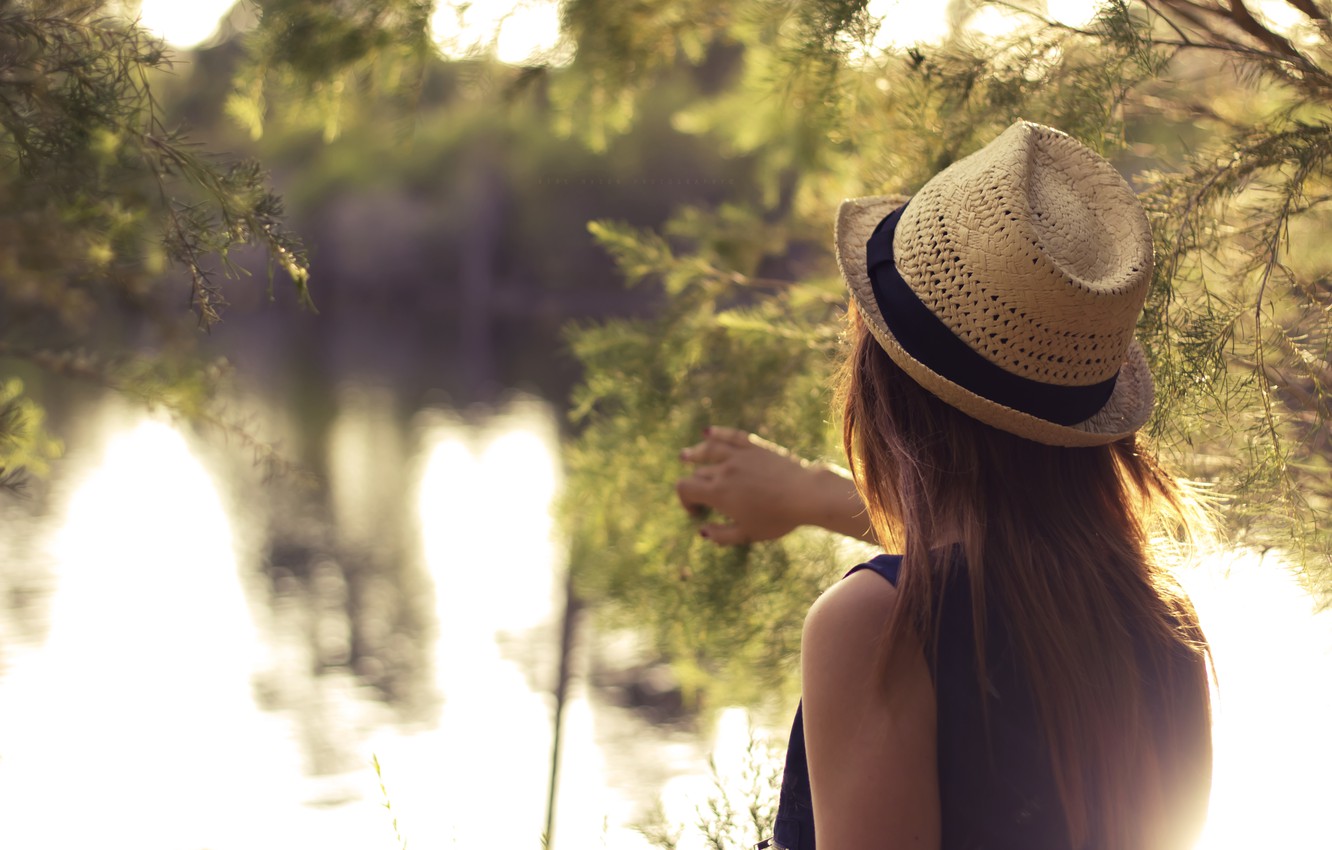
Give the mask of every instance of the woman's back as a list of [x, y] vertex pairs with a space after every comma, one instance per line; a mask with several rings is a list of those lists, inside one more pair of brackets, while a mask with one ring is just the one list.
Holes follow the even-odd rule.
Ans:
[[[932, 765], [917, 764], [915, 771], [921, 782], [935, 776], [937, 801], [885, 816], [875, 847], [937, 846], [944, 850], [1061, 850], [1072, 847], [1043, 728], [1026, 673], [1005, 626], [1002, 609], [991, 604], [986, 631], [988, 694], [983, 697], [977, 675], [970, 583], [957, 549], [952, 549], [952, 567], [941, 595], [938, 640], [921, 648], [934, 698], [929, 708], [882, 704], [878, 710], [925, 733], [934, 725]], [[1182, 848], [1196, 836], [1205, 809], [1211, 750], [1204, 742], [1173, 739], [1169, 729], [1207, 729], [1206, 693], [1195, 693], [1196, 698], [1167, 704], [1152, 698], [1147, 739], [1122, 745], [1151, 747], [1166, 773], [1177, 778], [1164, 786], [1176, 799], [1163, 801]], [[819, 647], [807, 647], [805, 663], [823, 668], [833, 666], [825, 655], [836, 654], [848, 678], [877, 675], [877, 651], [847, 626], [868, 603], [887, 618], [896, 595], [863, 581], [838, 585], [811, 616], [824, 619], [834, 637]], [[790, 850], [814, 850], [816, 831], [805, 740], [810, 733], [818, 750], [819, 728], [806, 729], [803, 704], [792, 729], [774, 843]], [[874, 572], [895, 588], [901, 564], [901, 556], [882, 555], [847, 573]], [[1198, 657], [1184, 647], [1174, 656], [1176, 668], [1160, 671], [1164, 677], [1196, 678]], [[830, 698], [845, 701], [847, 688], [832, 681]], [[935, 826], [903, 823], [923, 816], [937, 818]], [[1146, 681], [1145, 693], [1159, 695], [1159, 683]], [[808, 691], [805, 699], [822, 700], [826, 695]], [[1102, 846], [1095, 837], [1083, 847], [1093, 850]], [[843, 764], [829, 764], [827, 774], [843, 769]], [[835, 811], [841, 806], [835, 801], [819, 810]], [[833, 730], [833, 737], [844, 736], [844, 730]], [[864, 789], [873, 800], [876, 789]]]
[[[1167, 745], [1176, 739], [1209, 753], [1207, 712], [1182, 713], [1178, 706], [1206, 705], [1205, 642], [1194, 612], [1153, 552], [1153, 535], [1187, 529], [1196, 515], [1184, 489], [1158, 466], [1135, 432], [1151, 415], [1154, 388], [1145, 354], [1132, 335], [1152, 277], [1152, 243], [1148, 221], [1132, 190], [1112, 166], [1082, 144], [1051, 128], [1020, 121], [980, 151], [953, 163], [908, 200], [887, 196], [843, 202], [834, 233], [839, 263], [853, 297], [852, 344], [841, 387], [844, 447], [877, 538], [904, 553], [893, 616], [883, 627], [889, 659], [921, 646], [962, 647], [971, 639], [972, 673], [987, 711], [1000, 702], [989, 662], [1017, 664], [1032, 703], [1070, 846], [1128, 850], [1176, 846], [1181, 775]], [[962, 736], [960, 781], [988, 772], [993, 753]], [[809, 736], [815, 808], [819, 809], [818, 743]], [[891, 694], [902, 671], [888, 663], [877, 677]], [[953, 544], [965, 554], [965, 568], [933, 554]], [[971, 604], [942, 607], [943, 592], [957, 598], [965, 583]], [[953, 730], [940, 727], [941, 755], [947, 755]], [[991, 717], [988, 732], [997, 745], [1003, 732]], [[999, 656], [987, 645], [996, 623]], [[820, 722], [807, 701], [806, 721]], [[951, 568], [966, 581], [944, 580]]]

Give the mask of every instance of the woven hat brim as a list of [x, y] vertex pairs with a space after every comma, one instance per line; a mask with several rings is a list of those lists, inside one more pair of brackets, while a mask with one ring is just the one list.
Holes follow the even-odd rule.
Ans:
[[890, 195], [844, 200], [838, 211], [834, 233], [836, 257], [841, 273], [871, 332], [892, 360], [928, 391], [971, 417], [1008, 432], [1044, 444], [1069, 447], [1101, 445], [1129, 436], [1142, 427], [1151, 415], [1154, 399], [1154, 385], [1145, 354], [1136, 339], [1130, 343], [1112, 394], [1100, 411], [1085, 421], [1070, 426], [1053, 423], [990, 400], [953, 383], [910, 355], [891, 333], [879, 309], [866, 268], [866, 243], [880, 221], [908, 200], [907, 196]]

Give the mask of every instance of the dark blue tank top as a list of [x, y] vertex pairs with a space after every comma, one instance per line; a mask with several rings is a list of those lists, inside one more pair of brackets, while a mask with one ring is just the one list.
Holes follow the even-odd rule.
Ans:
[[[1046, 746], [1029, 693], [1003, 627], [987, 627], [988, 676], [991, 682], [990, 729], [987, 737], [976, 674], [970, 587], [963, 569], [953, 569], [944, 588], [938, 647], [925, 647], [936, 689], [938, 778], [940, 801], [942, 850], [1067, 850], [1069, 843]], [[760, 845], [791, 850], [815, 850], [814, 819], [803, 728], [802, 708], [798, 708], [790, 737], [773, 840]], [[872, 570], [896, 586], [902, 557], [881, 555], [848, 571], [847, 576], [863, 569]]]

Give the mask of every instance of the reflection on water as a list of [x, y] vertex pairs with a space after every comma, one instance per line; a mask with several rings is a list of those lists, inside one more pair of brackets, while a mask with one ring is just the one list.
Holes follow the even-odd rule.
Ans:
[[240, 811], [261, 825], [283, 796], [273, 771], [298, 767], [279, 726], [255, 710], [249, 683], [259, 660], [258, 643], [238, 581], [230, 528], [209, 478], [176, 432], [161, 423], [143, 422], [110, 440], [101, 464], [84, 479], [69, 499], [62, 525], [50, 541], [54, 572], [45, 645], [22, 652], [0, 683], [0, 799], [5, 800], [0, 847], [96, 847], [116, 835], [139, 848], [180, 847], [183, 839], [199, 846], [240, 846], [252, 828], [233, 817]]
[[[552, 414], [544, 405], [520, 404], [476, 424], [441, 413], [422, 413], [406, 428], [374, 391], [350, 388], [329, 434], [329, 490], [325, 507], [279, 503], [254, 482], [214, 479], [176, 430], [158, 421], [106, 422], [104, 449], [62, 468], [72, 480], [52, 517], [24, 524], [7, 509], [0, 576], [0, 848], [363, 848], [397, 846], [370, 758], [377, 753], [402, 834], [413, 847], [538, 847], [545, 820], [565, 564], [548, 509], [560, 482]], [[1216, 783], [1204, 849], [1325, 847], [1320, 819], [1332, 749], [1320, 726], [1332, 708], [1332, 625], [1276, 563], [1253, 556], [1214, 561], [1184, 577], [1214, 646], [1221, 680], [1216, 712]], [[743, 754], [754, 732], [744, 710], [725, 710], [710, 742], [688, 731], [653, 726], [589, 685], [587, 634], [578, 646], [564, 718], [555, 842], [561, 848], [642, 848], [647, 843], [631, 829], [661, 793], [668, 821], [691, 823], [712, 789], [705, 756], [711, 750], [737, 810], [745, 807]]]
[[1208, 822], [1198, 850], [1245, 850], [1256, 847], [1325, 848], [1330, 842], [1322, 814], [1332, 791], [1332, 740], [1323, 729], [1326, 717], [1332, 716], [1332, 609], [1317, 612], [1314, 602], [1272, 552], [1266, 557], [1249, 553], [1214, 558], [1203, 568], [1180, 577], [1194, 601], [1214, 652], [1218, 683], [1214, 697], [1214, 783]]
[[[553, 414], [544, 406], [519, 405], [478, 425], [426, 414], [414, 430], [401, 427], [375, 392], [350, 389], [330, 433], [328, 510], [269, 499], [252, 480], [219, 487], [176, 429], [157, 421], [124, 422], [105, 415], [104, 450], [67, 462], [68, 497], [30, 532], [43, 544], [4, 547], [23, 562], [2, 564], [0, 703], [0, 847], [272, 848], [365, 848], [396, 843], [370, 758], [377, 753], [403, 836], [414, 846], [537, 847], [545, 824], [563, 567], [549, 512], [558, 481]], [[702, 772], [706, 745], [673, 731], [655, 731], [630, 712], [598, 701], [580, 678], [568, 692], [557, 816], [558, 847], [645, 846], [627, 825], [641, 817], [647, 798], [671, 775]], [[655, 781], [649, 785], [609, 781], [635, 771]], [[648, 769], [624, 764], [647, 755]]]
[[[437, 685], [445, 701], [431, 755], [399, 753], [400, 766], [434, 776], [432, 800], [416, 798], [414, 778], [405, 774], [399, 784], [414, 797], [411, 807], [451, 826], [450, 837], [464, 847], [536, 847], [543, 831], [552, 736], [553, 680], [559, 662], [552, 651], [540, 652], [521, 663], [504, 657], [499, 640], [506, 635], [525, 635], [525, 645], [544, 651], [559, 646], [554, 621], [553, 578], [565, 568], [557, 554], [549, 511], [556, 486], [554, 432], [530, 415], [498, 418], [480, 430], [448, 423], [429, 427], [424, 444], [430, 447], [421, 475], [418, 510], [426, 567], [433, 581], [438, 634], [434, 655]], [[409, 834], [418, 835], [419, 813], [405, 820]], [[429, 847], [436, 841], [427, 833], [424, 840]]]

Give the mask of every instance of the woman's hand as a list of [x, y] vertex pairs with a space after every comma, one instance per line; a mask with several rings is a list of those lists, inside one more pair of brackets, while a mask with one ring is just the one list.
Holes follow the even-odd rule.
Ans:
[[710, 427], [701, 443], [682, 450], [681, 459], [694, 467], [691, 474], [677, 482], [677, 493], [682, 505], [695, 516], [705, 517], [710, 509], [726, 517], [730, 522], [708, 522], [700, 527], [700, 535], [720, 545], [735, 545], [779, 538], [801, 525], [811, 524], [872, 541], [863, 507], [852, 481], [836, 468], [803, 460], [782, 447], [747, 432], [731, 428]]

